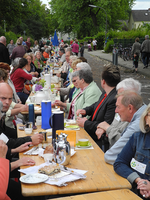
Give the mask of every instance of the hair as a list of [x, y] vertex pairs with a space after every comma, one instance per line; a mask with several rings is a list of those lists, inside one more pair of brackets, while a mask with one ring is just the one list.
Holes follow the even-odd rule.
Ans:
[[0, 42], [5, 43], [6, 41], [6, 37], [5, 36], [1, 36], [0, 38]]
[[37, 45], [38, 45], [38, 41], [36, 40], [33, 42]]
[[26, 58], [29, 56], [30, 56], [32, 60], [32, 57], [30, 53], [25, 53], [23, 57], [24, 58], [28, 59]]
[[36, 57], [37, 53], [40, 53], [41, 56], [41, 52], [40, 51], [36, 51], [35, 54]]
[[73, 80], [73, 78], [79, 76], [79, 71], [76, 71], [72, 73], [71, 76], [71, 80]]
[[6, 70], [2, 68], [0, 68], [0, 81], [3, 80], [5, 81], [3, 82], [6, 82], [8, 78], [8, 74]]
[[87, 70], [91, 70], [91, 68], [89, 64], [85, 62], [81, 62], [77, 64], [76, 66], [77, 70], [79, 67], [81, 71], [81, 69]]
[[132, 78], [127, 78], [123, 80], [117, 84], [116, 89], [118, 90], [123, 88], [124, 90], [128, 90], [133, 91], [140, 95], [141, 93], [141, 83], [139, 81], [135, 80]]
[[21, 45], [22, 44], [22, 40], [20, 39], [21, 38], [17, 39], [17, 43], [16, 41], [17, 45]]
[[15, 58], [12, 63], [12, 64], [14, 68], [18, 66], [19, 64], [19, 60], [22, 58], [19, 57], [17, 58]]
[[71, 69], [72, 68], [76, 67], [77, 64], [82, 62], [82, 60], [78, 59], [77, 59], [73, 61], [71, 65]]
[[86, 70], [82, 69], [80, 70], [79, 71], [79, 77], [80, 81], [82, 78], [86, 83], [90, 84], [93, 80], [93, 78], [91, 70]]
[[129, 103], [130, 104], [136, 109], [134, 110], [137, 110], [142, 106], [143, 102], [142, 97], [138, 94], [136, 92], [130, 91], [124, 91], [120, 93], [115, 97], [119, 98], [118, 97], [122, 96], [122, 100], [121, 101], [122, 105], [125, 105], [123, 106], [128, 107]]
[[72, 49], [71, 47], [67, 47], [66, 50], [67, 53], [69, 50], [71, 56], [72, 54], [73, 56]]
[[105, 80], [106, 84], [111, 87], [116, 87], [116, 86], [120, 81], [120, 72], [119, 68], [111, 63], [106, 65], [105, 64], [102, 74], [102, 80]]
[[71, 55], [69, 58], [69, 60], [70, 60], [74, 61], [78, 59], [79, 58], [75, 55]]
[[147, 130], [146, 126], [146, 122], [145, 118], [150, 111], [150, 104], [148, 104], [148, 105], [142, 114], [141, 118], [140, 119], [140, 124], [139, 122], [140, 130], [144, 133], [146, 133], [150, 130]]
[[1, 62], [0, 63], [0, 68], [4, 69], [5, 70], [9, 70], [9, 73], [11, 69], [9, 65], [9, 64]]
[[65, 49], [61, 47], [59, 51], [60, 51], [64, 54], [65, 53]]
[[145, 39], [149, 39], [149, 35], [145, 35]]
[[139, 38], [138, 37], [134, 40], [137, 42], [139, 42]]
[[23, 69], [22, 68], [26, 65], [29, 63], [28, 62], [26, 58], [21, 58], [19, 61], [19, 65], [15, 68], [13, 70], [11, 74], [12, 74], [19, 68]]
[[82, 62], [86, 62], [87, 64], [87, 59], [83, 57], [79, 57], [80, 60], [82, 60]]

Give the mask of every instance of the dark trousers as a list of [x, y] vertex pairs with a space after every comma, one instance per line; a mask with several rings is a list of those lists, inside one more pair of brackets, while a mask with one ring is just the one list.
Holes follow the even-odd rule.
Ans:
[[22, 103], [22, 104], [26, 104], [25, 103], [29, 95], [22, 92], [17, 92], [17, 94], [19, 97]]
[[146, 52], [143, 52], [142, 54], [142, 58], [144, 66], [148, 66], [150, 55], [150, 53]]

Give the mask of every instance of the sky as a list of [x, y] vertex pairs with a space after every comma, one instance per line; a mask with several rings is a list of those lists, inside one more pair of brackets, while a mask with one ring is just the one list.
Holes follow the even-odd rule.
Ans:
[[[148, 10], [146, 9], [150, 8], [150, 0], [136, 0], [135, 4], [132, 9], [133, 10]], [[50, 0], [40, 0], [44, 3], [42, 4], [46, 4], [47, 5]]]

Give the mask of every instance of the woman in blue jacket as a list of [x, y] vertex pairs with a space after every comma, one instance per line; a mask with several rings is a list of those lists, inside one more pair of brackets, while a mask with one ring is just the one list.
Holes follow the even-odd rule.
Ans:
[[146, 109], [143, 113], [140, 120], [140, 126], [141, 132], [134, 133], [126, 145], [118, 156], [114, 164], [114, 169], [116, 173], [125, 178], [132, 184], [133, 188], [134, 189], [138, 189], [137, 192], [140, 195], [138, 196], [142, 195], [144, 199], [150, 197], [150, 145], [150, 104], [149, 104]]

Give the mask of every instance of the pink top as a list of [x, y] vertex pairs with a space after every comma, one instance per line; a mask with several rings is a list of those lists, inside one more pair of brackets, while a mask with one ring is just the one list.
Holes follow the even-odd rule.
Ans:
[[0, 158], [0, 199], [3, 200], [9, 200], [11, 199], [7, 196], [6, 192], [7, 192], [9, 177], [9, 160], [8, 160], [4, 158]]
[[22, 91], [24, 87], [24, 82], [27, 80], [32, 80], [32, 75], [26, 73], [23, 69], [20, 68], [16, 69], [16, 70], [10, 77], [13, 82], [14, 86], [15, 86], [16, 92], [22, 92]]
[[72, 52], [77, 53], [79, 52], [79, 45], [76, 43], [75, 42], [72, 46]]

